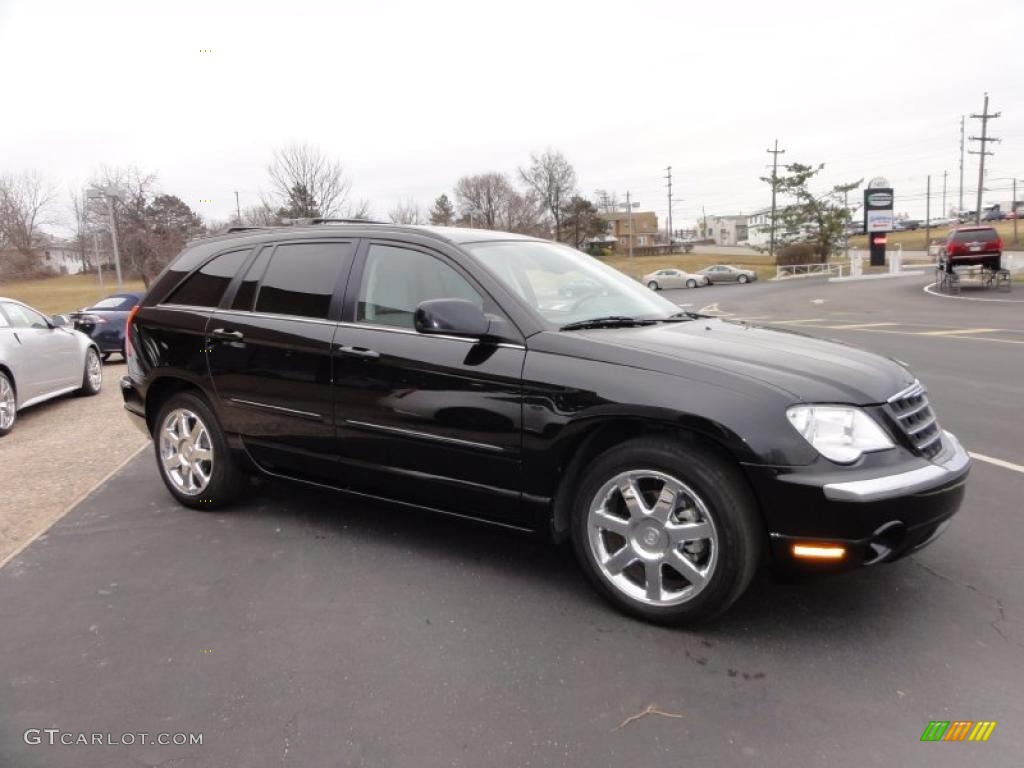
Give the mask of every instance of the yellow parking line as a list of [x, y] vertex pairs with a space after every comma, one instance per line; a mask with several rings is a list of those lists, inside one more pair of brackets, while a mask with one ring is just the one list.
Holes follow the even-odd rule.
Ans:
[[938, 336], [960, 335], [967, 334], [990, 333], [1000, 331], [1004, 329], [992, 328], [975, 328], [973, 329], [964, 329], [946, 330], [921, 332], [915, 335]]
[[798, 324], [809, 323], [824, 322], [827, 320], [824, 318], [810, 318], [808, 319], [782, 320], [775, 321], [776, 324]]

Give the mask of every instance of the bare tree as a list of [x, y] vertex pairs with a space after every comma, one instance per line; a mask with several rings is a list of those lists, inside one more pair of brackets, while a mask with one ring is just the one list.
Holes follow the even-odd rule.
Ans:
[[539, 155], [531, 154], [531, 167], [518, 169], [522, 180], [535, 191], [547, 211], [551, 214], [554, 223], [555, 239], [561, 240], [565, 206], [576, 190], [576, 175], [572, 166], [562, 153], [549, 148]]
[[536, 195], [531, 189], [524, 193], [514, 191], [507, 200], [502, 216], [502, 228], [507, 231], [537, 236], [548, 236], [548, 226], [545, 220], [544, 210]]
[[275, 150], [272, 161], [267, 168], [271, 183], [271, 201], [265, 201], [283, 217], [330, 217], [345, 214], [352, 184], [347, 178], [340, 162], [331, 159], [323, 150], [306, 143], [295, 143]]
[[423, 223], [423, 216], [419, 205], [413, 199], [407, 199], [398, 203], [389, 211], [388, 215], [391, 221], [396, 224], [414, 225]]
[[475, 175], [462, 177], [456, 182], [454, 190], [458, 205], [469, 217], [475, 227], [486, 229], [497, 229], [502, 223], [502, 217], [508, 206], [511, 197], [515, 194], [515, 190], [505, 175], [498, 172], [489, 172]]
[[26, 259], [32, 259], [35, 255], [34, 249], [40, 234], [40, 226], [52, 222], [53, 208], [56, 198], [56, 190], [40, 173], [31, 171], [26, 173], [0, 175], [0, 240]]

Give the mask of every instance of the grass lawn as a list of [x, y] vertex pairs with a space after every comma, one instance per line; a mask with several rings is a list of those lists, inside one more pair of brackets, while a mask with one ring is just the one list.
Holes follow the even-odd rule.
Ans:
[[[65, 313], [84, 307], [107, 295], [116, 293], [116, 282], [110, 274], [104, 273], [105, 290], [101, 292], [96, 275], [68, 275], [58, 277], [18, 281], [7, 281], [0, 283], [0, 296], [19, 300], [47, 314]], [[145, 290], [141, 280], [129, 280], [124, 283], [124, 291]]]
[[[904, 250], [914, 250], [921, 251], [926, 250], [925, 239], [926, 233], [923, 228], [918, 230], [905, 232], [892, 232], [888, 234], [887, 243], [889, 247], [900, 242]], [[1003, 221], [999, 222], [983, 222], [981, 226], [995, 226], [1003, 240], [1006, 250], [1016, 250], [1019, 246], [1015, 245], [1013, 239], [1013, 221]], [[931, 232], [932, 240], [938, 239], [944, 241], [949, 231], [948, 227], [932, 227]], [[861, 235], [850, 238], [851, 247], [862, 249], [867, 249], [868, 245], [866, 237]], [[1024, 221], [1018, 221], [1018, 235], [1024, 244]]]
[[759, 280], [774, 278], [776, 273], [776, 267], [767, 254], [741, 255], [735, 260], [721, 254], [703, 254], [696, 252], [689, 254], [682, 254], [647, 256], [634, 256], [631, 261], [630, 256], [617, 254], [600, 259], [605, 263], [637, 279], [654, 271], [665, 268], [677, 268], [689, 272], [695, 272], [705, 267], [717, 264], [730, 264], [738, 267], [752, 269], [757, 272]]

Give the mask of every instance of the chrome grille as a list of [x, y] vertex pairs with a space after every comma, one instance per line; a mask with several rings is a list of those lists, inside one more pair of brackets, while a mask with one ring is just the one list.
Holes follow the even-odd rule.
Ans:
[[934, 458], [942, 449], [941, 430], [929, 403], [926, 391], [918, 380], [912, 386], [889, 399], [887, 404], [890, 412], [918, 452], [928, 458]]

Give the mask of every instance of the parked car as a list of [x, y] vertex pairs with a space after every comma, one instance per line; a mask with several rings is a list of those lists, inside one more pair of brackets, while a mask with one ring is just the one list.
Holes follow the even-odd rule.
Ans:
[[71, 328], [66, 317], [62, 315], [47, 316], [27, 305], [15, 300], [0, 297], [0, 437], [12, 431], [19, 411], [60, 395], [76, 391], [85, 395], [96, 395], [102, 387], [102, 367], [98, 348], [87, 336]]
[[712, 265], [701, 270], [697, 273], [707, 277], [710, 283], [736, 282], [741, 284], [755, 281], [757, 278], [757, 273], [753, 270], [742, 269], [734, 266], [726, 265]]
[[917, 220], [905, 219], [903, 220], [897, 220], [895, 223], [895, 229], [899, 231], [915, 231], [921, 227], [921, 222]]
[[[940, 428], [923, 386], [902, 363], [845, 345], [689, 313], [621, 273], [562, 244], [499, 232], [364, 223], [268, 228], [190, 243], [157, 280], [127, 324], [127, 375], [120, 380], [126, 408], [154, 441], [156, 468], [171, 495], [184, 505], [205, 510], [231, 503], [249, 473], [332, 487], [342, 492], [568, 538], [595, 588], [618, 607], [646, 620], [689, 623], [721, 613], [743, 593], [764, 556], [781, 565], [831, 569], [889, 562], [918, 549], [940, 534], [961, 503], [970, 460], [954, 436]], [[602, 286], [602, 291], [550, 307], [541, 297], [584, 277]]]
[[1006, 214], [998, 207], [994, 207], [984, 211], [981, 218], [982, 221], [1001, 221], [1006, 219]]
[[666, 268], [647, 274], [642, 278], [642, 282], [649, 288], [655, 291], [667, 289], [686, 288], [694, 288], [709, 285], [709, 280], [705, 275], [686, 272], [680, 269]]
[[143, 294], [138, 292], [126, 292], [112, 295], [69, 315], [76, 329], [84, 333], [95, 341], [101, 352], [102, 358], [105, 362], [113, 353], [124, 354], [124, 329], [128, 315], [140, 301]]
[[1001, 266], [1003, 244], [1000, 236], [995, 228], [990, 226], [962, 226], [950, 231], [944, 245], [938, 252], [939, 267], [948, 272], [956, 267], [980, 265], [992, 270], [999, 270]]

